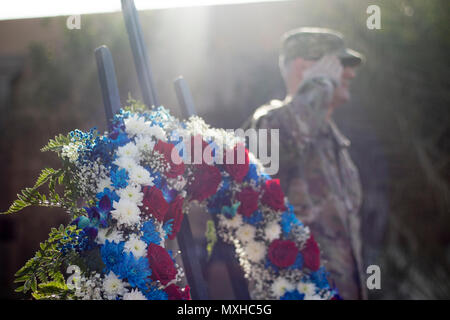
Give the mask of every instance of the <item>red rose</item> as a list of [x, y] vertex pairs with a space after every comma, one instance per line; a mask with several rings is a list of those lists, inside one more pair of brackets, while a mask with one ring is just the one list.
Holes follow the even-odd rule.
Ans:
[[[249, 169], [249, 158], [248, 151], [242, 143], [240, 143], [235, 146], [233, 150], [226, 150], [224, 157], [224, 167], [226, 172], [228, 172], [233, 179], [238, 182], [242, 182], [244, 178], [247, 174]], [[227, 164], [227, 154], [232, 152], [233, 156], [232, 164]], [[244, 156], [243, 160], [241, 155], [245, 155]]]
[[164, 222], [168, 221], [169, 219], [173, 219], [172, 229], [172, 233], [168, 236], [170, 240], [173, 240], [176, 236], [180, 229], [183, 218], [183, 212], [182, 210], [184, 198], [178, 195], [169, 205], [169, 208], [164, 218]]
[[173, 144], [164, 142], [158, 139], [158, 142], [154, 148], [154, 150], [158, 152], [164, 156], [164, 158], [169, 165], [169, 170], [164, 174], [169, 178], [174, 178], [178, 176], [183, 174], [185, 170], [185, 166], [177, 150], [173, 151], [175, 147]]
[[287, 240], [280, 240], [278, 239], [273, 241], [270, 245], [268, 249], [268, 257], [271, 262], [277, 267], [284, 268], [292, 265], [295, 261], [298, 254], [298, 249], [293, 241]]
[[262, 197], [261, 202], [275, 210], [285, 211], [287, 209], [284, 202], [284, 194], [280, 185], [279, 179], [272, 179], [270, 180], [266, 180], [264, 187], [264, 192]]
[[172, 284], [167, 287], [163, 290], [168, 294], [168, 300], [191, 300], [190, 293], [190, 288], [187, 284], [183, 290], [179, 286]]
[[154, 186], [147, 186], [142, 189], [144, 194], [143, 205], [140, 209], [146, 214], [151, 215], [159, 221], [163, 221], [164, 217], [169, 209], [169, 205], [163, 196], [162, 191]]
[[188, 193], [191, 195], [191, 199], [194, 200], [202, 201], [211, 196], [215, 194], [220, 183], [222, 179], [221, 174], [218, 168], [214, 166], [205, 164], [195, 166], [196, 170], [194, 174], [194, 179], [187, 189]]
[[257, 210], [258, 206], [258, 201], [259, 193], [252, 188], [250, 187], [245, 187], [241, 192], [237, 193], [236, 198], [240, 203], [240, 205], [238, 209], [238, 213], [242, 214], [242, 215], [247, 217], [251, 216], [252, 213]]
[[320, 265], [320, 251], [317, 243], [314, 238], [312, 233], [310, 237], [307, 241], [304, 248], [301, 251], [302, 254], [304, 259], [304, 265], [309, 269], [313, 271], [315, 271], [319, 269]]
[[165, 285], [169, 282], [176, 277], [177, 271], [174, 265], [174, 263], [167, 251], [162, 247], [154, 243], [150, 243], [148, 247], [147, 256], [149, 263], [150, 267], [152, 271], [151, 279], [155, 281], [158, 280], [164, 285]]

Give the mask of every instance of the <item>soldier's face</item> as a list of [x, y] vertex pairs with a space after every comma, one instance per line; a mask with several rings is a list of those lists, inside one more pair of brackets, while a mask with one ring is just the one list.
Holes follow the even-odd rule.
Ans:
[[356, 75], [355, 71], [355, 67], [349, 66], [345, 66], [342, 72], [340, 85], [337, 87], [334, 94], [333, 103], [332, 102], [333, 107], [337, 107], [349, 101], [351, 96], [350, 93], [350, 85], [351, 81]]

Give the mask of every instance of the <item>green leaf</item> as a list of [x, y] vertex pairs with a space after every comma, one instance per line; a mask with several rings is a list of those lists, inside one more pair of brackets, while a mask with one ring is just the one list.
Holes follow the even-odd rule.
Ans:
[[61, 134], [52, 139], [50, 139], [47, 145], [42, 148], [41, 149], [42, 152], [50, 151], [54, 151], [55, 152], [59, 151], [66, 145], [70, 143], [70, 136], [68, 135], [66, 136]]
[[214, 223], [212, 220], [208, 220], [207, 222], [205, 235], [207, 242], [207, 248], [208, 259], [209, 259], [212, 253], [212, 251], [216, 242], [217, 242], [217, 237]]

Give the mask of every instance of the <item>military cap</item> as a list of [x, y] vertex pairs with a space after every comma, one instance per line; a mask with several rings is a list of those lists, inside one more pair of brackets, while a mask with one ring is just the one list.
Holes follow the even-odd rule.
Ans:
[[330, 29], [320, 28], [304, 28], [306, 27], [292, 30], [285, 33], [281, 39], [282, 45], [280, 54], [284, 57], [284, 61], [287, 62], [299, 57], [309, 60], [317, 60], [327, 54], [335, 54], [341, 61], [344, 66], [356, 66], [364, 61], [364, 56], [360, 53], [346, 47], [341, 33]]

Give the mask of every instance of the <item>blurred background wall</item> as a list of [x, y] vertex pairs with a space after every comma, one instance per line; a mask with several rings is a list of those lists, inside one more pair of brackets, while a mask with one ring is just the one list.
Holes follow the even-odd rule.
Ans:
[[[450, 212], [449, 208], [450, 148], [450, 91], [450, 37], [450, 8], [448, 0], [395, 0], [389, 1], [345, 0], [285, 1], [284, 2], [142, 11], [140, 17], [160, 101], [176, 115], [180, 115], [172, 82], [179, 75], [183, 75], [189, 84], [199, 113], [211, 125], [224, 128], [237, 128], [260, 105], [272, 99], [284, 97], [285, 93], [277, 62], [280, 35], [290, 29], [302, 26], [330, 27], [344, 33], [349, 47], [365, 53], [368, 62], [361, 67], [352, 88], [353, 100], [337, 111], [335, 117], [342, 130], [352, 141], [351, 155], [360, 169], [364, 192], [363, 223], [365, 265], [376, 264], [382, 268], [381, 289], [369, 292], [372, 299], [411, 299], [450, 298]], [[132, 57], [121, 13], [81, 15], [81, 29], [67, 30], [65, 17], [0, 21], [0, 211], [6, 210], [19, 190], [34, 183], [35, 178], [44, 166], [59, 166], [55, 155], [38, 152], [41, 147], [57, 134], [78, 128], [86, 130], [94, 126], [105, 130], [104, 114], [93, 51], [104, 43], [111, 49], [115, 62], [122, 103], [126, 102], [128, 95], [140, 98]], [[46, 239], [51, 227], [67, 222], [67, 216], [58, 210], [29, 208], [20, 214], [0, 217], [0, 298], [14, 298], [13, 273], [33, 256], [40, 242]], [[366, 28], [367, 8], [372, 3], [381, 7], [381, 31]], [[197, 224], [195, 232], [200, 236], [204, 230]], [[224, 297], [219, 289], [216, 298]]]

